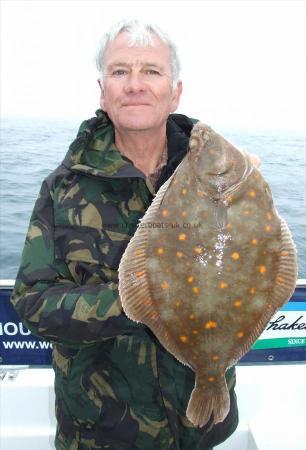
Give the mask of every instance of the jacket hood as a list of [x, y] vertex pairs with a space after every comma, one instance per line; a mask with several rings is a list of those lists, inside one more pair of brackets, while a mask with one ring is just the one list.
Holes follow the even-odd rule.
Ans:
[[[83, 122], [80, 127], [76, 138], [69, 147], [69, 150], [63, 162], [64, 166], [72, 170], [110, 178], [137, 177], [146, 178], [144, 174], [138, 169], [133, 164], [129, 159], [122, 155], [114, 143], [114, 129], [113, 124], [105, 112], [100, 109], [96, 111], [96, 116]], [[171, 114], [167, 121], [168, 160], [167, 165], [163, 170], [161, 178], [167, 177], [167, 172], [172, 173], [187, 151], [190, 133], [195, 121], [181, 114]]]

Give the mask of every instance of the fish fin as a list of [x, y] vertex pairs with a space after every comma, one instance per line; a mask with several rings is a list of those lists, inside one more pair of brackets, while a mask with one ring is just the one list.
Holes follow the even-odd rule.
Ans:
[[276, 286], [274, 290], [271, 303], [275, 306], [275, 311], [290, 299], [296, 287], [297, 271], [297, 261], [296, 248], [289, 229], [285, 221], [281, 217], [281, 247], [279, 269], [276, 278]]
[[162, 185], [144, 217], [140, 222], [140, 225], [132, 238], [121, 259], [119, 267], [119, 294], [124, 311], [128, 318], [134, 321], [143, 323], [151, 329], [163, 346], [179, 360], [182, 364], [187, 364], [187, 362], [180, 353], [179, 349], [174, 340], [162, 323], [158, 310], [152, 298], [151, 287], [147, 275], [147, 256], [146, 252], [148, 239], [148, 235], [150, 228], [145, 225], [154, 222], [158, 210], [164, 197], [165, 192], [172, 181], [173, 175]]
[[244, 345], [242, 345], [234, 355], [232, 360], [230, 361], [229, 366], [234, 365], [251, 347], [261, 334], [266, 327], [271, 318], [291, 297], [296, 287], [297, 271], [297, 261], [296, 248], [289, 229], [285, 221], [280, 217], [281, 225], [281, 244], [279, 268], [275, 280], [275, 286], [270, 299], [271, 308], [267, 308], [249, 336]]
[[194, 426], [198, 427], [202, 427], [207, 424], [212, 415], [213, 425], [223, 421], [229, 413], [230, 407], [230, 401], [229, 392], [224, 379], [223, 383], [217, 387], [212, 388], [208, 388], [205, 386], [198, 386], [196, 385], [192, 392], [187, 408], [186, 415], [189, 421], [193, 423]]

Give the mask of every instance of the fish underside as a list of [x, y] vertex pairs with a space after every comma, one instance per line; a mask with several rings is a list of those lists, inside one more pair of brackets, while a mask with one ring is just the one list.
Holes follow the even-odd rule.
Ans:
[[119, 269], [119, 291], [124, 311], [130, 319], [146, 324], [154, 333], [164, 347], [182, 363], [190, 367], [196, 374], [195, 386], [191, 394], [186, 413], [187, 418], [196, 426], [203, 426], [212, 418], [214, 424], [225, 420], [230, 408], [229, 392], [225, 379], [225, 371], [237, 362], [250, 348], [262, 332], [273, 315], [291, 296], [295, 288], [297, 275], [296, 249], [287, 225], [275, 209], [269, 187], [247, 153], [237, 149], [205, 124], [198, 123], [192, 131], [188, 153], [169, 180], [161, 187], [151, 205], [142, 219], [122, 258]]

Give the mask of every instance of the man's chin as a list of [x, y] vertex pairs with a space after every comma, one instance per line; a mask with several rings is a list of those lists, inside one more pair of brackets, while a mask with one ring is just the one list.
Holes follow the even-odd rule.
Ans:
[[122, 128], [129, 131], [146, 131], [152, 129], [152, 130], [156, 128], [157, 124], [151, 120], [152, 121], [144, 119], [146, 118], [140, 117], [130, 117], [125, 120], [121, 121], [120, 126]]

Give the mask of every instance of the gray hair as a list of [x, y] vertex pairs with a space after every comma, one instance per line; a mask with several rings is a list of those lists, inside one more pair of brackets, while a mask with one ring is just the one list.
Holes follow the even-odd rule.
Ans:
[[116, 37], [122, 32], [127, 31], [130, 35], [130, 39], [129, 44], [132, 48], [133, 46], [148, 47], [153, 47], [154, 43], [151, 35], [154, 34], [164, 43], [169, 47], [171, 57], [172, 79], [172, 85], [174, 90], [179, 80], [180, 68], [180, 64], [175, 44], [171, 40], [158, 26], [147, 23], [142, 23], [137, 20], [123, 20], [116, 24], [107, 32], [103, 36], [96, 54], [96, 66], [103, 78], [104, 70], [104, 57], [106, 49], [109, 43], [115, 40]]

